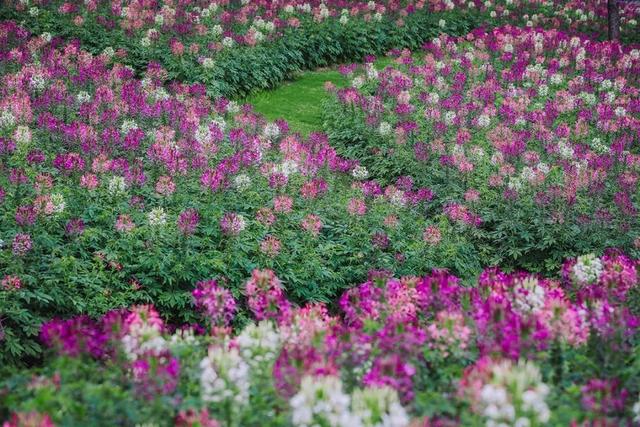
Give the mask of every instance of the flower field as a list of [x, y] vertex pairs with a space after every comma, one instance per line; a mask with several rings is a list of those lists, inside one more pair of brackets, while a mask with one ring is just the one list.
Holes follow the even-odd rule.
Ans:
[[[1, 3], [0, 37], [0, 419], [4, 426], [294, 426], [307, 427], [496, 426], [640, 426], [640, 193], [640, 4], [620, 3], [621, 40], [607, 42], [607, 1], [549, 0], [210, 1], [206, 0], [20, 0]], [[244, 102], [246, 95], [277, 86], [304, 70], [332, 67], [343, 75], [349, 86], [325, 85], [328, 98], [322, 105], [323, 128], [302, 134], [284, 118], [269, 121]]]

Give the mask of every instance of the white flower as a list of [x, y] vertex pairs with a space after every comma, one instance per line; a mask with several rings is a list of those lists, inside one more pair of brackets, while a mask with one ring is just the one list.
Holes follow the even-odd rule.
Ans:
[[215, 25], [210, 29], [210, 33], [215, 36], [219, 36], [223, 33], [223, 29], [221, 25]]
[[273, 139], [277, 138], [280, 134], [280, 130], [279, 126], [275, 123], [268, 123], [265, 127], [263, 131], [264, 136], [270, 139]]
[[21, 125], [17, 127], [14, 135], [17, 143], [23, 145], [29, 144], [32, 140], [32, 136], [30, 128], [27, 126]]
[[326, 425], [334, 427], [353, 427], [358, 425], [357, 420], [350, 412], [350, 397], [342, 390], [342, 383], [339, 378], [332, 376], [314, 378], [306, 375], [302, 380], [299, 392], [290, 399], [290, 403], [292, 415], [292, 424], [297, 427], [307, 427], [315, 425]]
[[444, 19], [440, 19], [438, 24], [440, 28], [445, 28], [446, 26], [446, 21]]
[[491, 122], [491, 118], [486, 114], [481, 114], [478, 118], [478, 127], [483, 128], [485, 128], [489, 126]]
[[227, 112], [231, 114], [235, 114], [239, 112], [240, 111], [240, 107], [237, 102], [233, 101], [230, 101], [227, 105]]
[[166, 225], [167, 221], [167, 215], [163, 208], [159, 207], [150, 211], [147, 215], [149, 225], [156, 227], [158, 226], [162, 226]]
[[535, 277], [528, 277], [517, 283], [514, 289], [514, 308], [522, 314], [534, 314], [540, 311], [544, 307], [545, 301], [545, 291], [538, 281]]
[[42, 39], [46, 41], [47, 43], [51, 41], [52, 37], [51, 33], [47, 32], [45, 32], [41, 34]]
[[235, 42], [234, 41], [231, 37], [225, 37], [222, 41], [222, 45], [226, 48], [230, 48], [234, 46]]
[[227, 349], [218, 347], [209, 348], [209, 354], [200, 363], [201, 372], [200, 377], [201, 396], [203, 401], [215, 403], [227, 402], [231, 403], [231, 408], [238, 409], [238, 406], [243, 406], [249, 403], [250, 375], [249, 365], [242, 358], [236, 348]]
[[634, 422], [640, 423], [640, 398], [639, 396], [639, 400], [633, 405], [632, 410], [634, 416], [633, 421], [634, 419]]
[[340, 24], [345, 25], [349, 22], [349, 18], [348, 15], [344, 14], [342, 14], [339, 20]]
[[215, 63], [213, 59], [208, 57], [202, 60], [202, 66], [207, 69], [210, 69], [214, 67], [215, 65]]
[[91, 96], [88, 92], [84, 91], [80, 91], [76, 96], [76, 99], [79, 104], [85, 103], [90, 101], [91, 100]]
[[603, 265], [601, 260], [593, 254], [586, 254], [578, 257], [575, 264], [572, 269], [574, 280], [576, 280], [578, 284], [585, 284], [594, 283], [598, 281], [603, 271]]
[[39, 10], [37, 7], [31, 7], [29, 10], [29, 12], [30, 16], [35, 17], [37, 17], [38, 16], [40, 11]]
[[162, 26], [164, 23], [164, 16], [160, 14], [157, 14], [154, 19], [155, 24], [159, 26]]
[[0, 128], [6, 128], [14, 126], [15, 122], [15, 117], [11, 111], [9, 110], [2, 110], [0, 114]]
[[55, 193], [51, 195], [51, 203], [53, 207], [53, 212], [56, 213], [61, 213], [64, 211], [66, 204], [63, 195], [59, 193]]
[[409, 425], [410, 420], [406, 411], [400, 402], [397, 393], [394, 389], [385, 386], [372, 388], [356, 389], [352, 395], [352, 413], [362, 427], [404, 427]]
[[352, 175], [355, 179], [360, 180], [364, 180], [368, 178], [369, 174], [368, 170], [364, 166], [358, 165], [352, 170]]
[[444, 116], [444, 118], [445, 124], [450, 125], [452, 125], [456, 117], [456, 113], [452, 111], [447, 111]]
[[542, 84], [538, 86], [538, 94], [541, 96], [545, 97], [547, 96], [549, 91], [549, 87], [546, 85]]
[[383, 136], [387, 136], [387, 135], [391, 134], [391, 133], [393, 129], [392, 125], [387, 122], [381, 122], [378, 129], [379, 133]]
[[106, 47], [103, 51], [102, 54], [110, 58], [111, 56], [112, 58], [115, 54], [115, 52], [114, 48], [109, 46], [110, 47]]
[[138, 126], [136, 122], [132, 120], [128, 119], [124, 120], [121, 126], [121, 130], [122, 134], [126, 135], [130, 131], [134, 129], [138, 129]]
[[161, 334], [161, 327], [157, 324], [148, 322], [143, 320], [140, 322], [135, 322], [130, 325], [127, 334], [121, 340], [123, 345], [123, 349], [129, 360], [135, 360], [141, 355], [150, 352], [156, 354], [163, 352], [167, 347], [167, 343]]
[[112, 176], [109, 181], [107, 187], [108, 193], [114, 196], [126, 193], [126, 186], [125, 179], [121, 176]]
[[356, 76], [352, 81], [352, 87], [356, 88], [357, 89], [361, 88], [365, 83], [365, 78], [361, 76]]
[[234, 179], [234, 186], [237, 190], [241, 192], [247, 189], [251, 186], [251, 179], [248, 175], [244, 174], [239, 174], [241, 175], [237, 175]]
[[626, 110], [624, 107], [620, 106], [616, 108], [614, 112], [617, 117], [625, 117], [626, 115]]
[[271, 321], [264, 320], [256, 324], [252, 323], [243, 329], [236, 339], [240, 353], [244, 360], [253, 368], [266, 364], [272, 364], [276, 359], [279, 353], [281, 342], [280, 336], [278, 332]]
[[46, 86], [46, 80], [43, 75], [38, 74], [34, 74], [30, 79], [30, 85], [34, 90], [38, 91], [38, 92], [43, 90]]
[[367, 68], [366, 72], [367, 74], [367, 78], [371, 80], [375, 80], [378, 79], [379, 75], [378, 71], [375, 68], [371, 63]]
[[561, 157], [566, 159], [570, 159], [574, 156], [574, 151], [572, 147], [565, 142], [561, 140], [558, 144], [558, 150]]
[[288, 177], [289, 176], [293, 174], [298, 172], [299, 168], [298, 164], [295, 160], [289, 159], [290, 160], [286, 160], [279, 165], [276, 169], [276, 171], [277, 171]]

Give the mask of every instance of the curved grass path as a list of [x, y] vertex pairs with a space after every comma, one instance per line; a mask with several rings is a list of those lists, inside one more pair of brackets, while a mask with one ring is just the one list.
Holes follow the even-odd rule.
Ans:
[[[346, 87], [349, 83], [349, 79], [339, 73], [337, 66], [326, 69], [304, 72], [293, 80], [286, 82], [276, 89], [255, 93], [242, 101], [252, 104], [257, 112], [263, 114], [268, 120], [285, 119], [293, 131], [297, 131], [306, 136], [312, 131], [322, 131], [322, 102], [331, 96], [324, 89], [325, 82], [329, 81], [338, 87]], [[389, 58], [381, 58], [375, 62], [376, 68], [381, 69], [393, 61]]]

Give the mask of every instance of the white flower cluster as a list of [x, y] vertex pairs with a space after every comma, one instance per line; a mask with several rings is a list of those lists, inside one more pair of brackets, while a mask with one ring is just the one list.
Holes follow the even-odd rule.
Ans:
[[541, 381], [541, 376], [539, 370], [534, 364], [527, 361], [520, 361], [515, 367], [512, 362], [508, 360], [494, 366], [492, 372], [492, 382], [484, 385], [481, 390], [480, 401], [482, 408], [482, 414], [486, 419], [486, 427], [508, 426], [525, 427], [536, 424], [545, 424], [549, 419], [551, 414], [545, 400], [549, 392], [549, 387]]
[[544, 307], [545, 301], [545, 290], [539, 283], [538, 279], [534, 277], [528, 277], [518, 283], [514, 289], [514, 305], [516, 310], [522, 314], [534, 314]]
[[383, 136], [387, 136], [390, 135], [393, 129], [392, 125], [387, 122], [381, 122], [378, 129], [379, 133]]
[[594, 283], [598, 281], [603, 271], [603, 265], [601, 260], [593, 254], [578, 256], [576, 263], [572, 269], [573, 276], [578, 284], [585, 284]]
[[11, 111], [7, 110], [2, 110], [0, 113], [0, 128], [8, 128], [14, 126], [15, 122], [15, 117], [13, 113]]
[[91, 100], [91, 96], [88, 92], [84, 91], [79, 91], [76, 97], [77, 102], [80, 104], [82, 104], [90, 101]]
[[349, 12], [347, 9], [343, 9], [341, 12], [341, 16], [339, 20], [340, 24], [345, 25], [349, 22]]
[[132, 120], [124, 120], [121, 126], [121, 133], [124, 135], [128, 134], [130, 130], [138, 129], [138, 126], [136, 122]]
[[341, 379], [333, 376], [319, 377], [306, 376], [302, 380], [300, 391], [289, 400], [292, 411], [292, 424], [297, 427], [308, 427], [322, 425], [326, 425], [338, 427], [403, 427], [408, 426], [410, 421], [406, 411], [401, 405], [396, 391], [388, 387], [359, 389], [355, 390], [351, 396], [343, 391]]
[[126, 183], [124, 177], [120, 176], [114, 176], [110, 178], [110, 179], [107, 185], [107, 189], [109, 194], [113, 196], [124, 194], [126, 191]]
[[341, 379], [333, 376], [320, 377], [316, 378], [307, 376], [302, 379], [300, 391], [290, 399], [292, 414], [292, 424], [297, 427], [309, 427], [319, 425], [328, 425], [338, 427], [353, 427], [355, 418], [350, 411], [350, 396], [343, 391]]
[[51, 203], [53, 207], [53, 212], [54, 214], [61, 213], [64, 211], [66, 205], [65, 200], [63, 195], [59, 193], [53, 193], [55, 194], [51, 194]]
[[207, 57], [202, 60], [202, 66], [207, 69], [211, 69], [214, 67], [215, 63], [213, 59], [209, 57]]
[[232, 37], [225, 37], [222, 41], [222, 45], [226, 48], [230, 48], [234, 46], [235, 42]]
[[237, 175], [234, 179], [234, 186], [238, 191], [242, 192], [248, 189], [251, 185], [251, 179], [248, 175], [244, 174], [239, 174], [241, 175]]
[[21, 125], [16, 128], [16, 130], [14, 136], [15, 139], [18, 144], [23, 145], [29, 144], [31, 142], [32, 136], [30, 128], [27, 126]]
[[574, 151], [572, 147], [564, 141], [560, 141], [558, 144], [558, 151], [561, 157], [567, 159], [572, 159], [574, 155]]
[[262, 321], [257, 324], [251, 324], [243, 329], [236, 339], [241, 355], [252, 368], [266, 363], [267, 364], [274, 362], [279, 353], [281, 341], [280, 336], [278, 332], [271, 321]]
[[290, 159], [284, 161], [275, 168], [275, 171], [279, 172], [288, 177], [293, 174], [298, 172], [299, 171], [299, 167], [298, 163], [294, 160]]
[[225, 402], [229, 402], [235, 405], [246, 405], [249, 401], [250, 377], [250, 371], [249, 366], [240, 355], [237, 349], [233, 348], [228, 350], [220, 347], [213, 347], [209, 349], [209, 355], [203, 359], [200, 364], [201, 371], [200, 380], [202, 399], [206, 402], [212, 402], [216, 403]]
[[33, 89], [37, 92], [42, 92], [45, 88], [47, 83], [45, 77], [39, 74], [35, 74], [31, 76], [29, 83], [32, 89]]
[[366, 83], [365, 78], [362, 76], [358, 76], [354, 78], [353, 79], [351, 83], [353, 88], [359, 89]]
[[160, 328], [157, 324], [149, 323], [144, 321], [134, 323], [130, 325], [128, 333], [121, 339], [123, 349], [129, 360], [136, 360], [139, 356], [150, 352], [157, 355], [167, 349], [167, 342], [163, 337]]
[[206, 123], [204, 124], [200, 124], [197, 129], [194, 136], [196, 140], [197, 141], [201, 144], [205, 144], [210, 140], [211, 136], [211, 132], [209, 127]]
[[405, 409], [400, 402], [396, 391], [388, 387], [380, 388], [368, 388], [355, 390], [352, 395], [352, 412], [360, 422], [357, 426], [368, 427], [403, 427], [409, 425], [410, 421], [409, 417]]
[[356, 166], [355, 166], [351, 173], [354, 178], [358, 180], [365, 180], [368, 178], [369, 174], [368, 170], [364, 166], [358, 165]]
[[163, 208], [159, 207], [148, 212], [147, 217], [149, 225], [153, 226], [153, 227], [166, 225], [167, 221], [167, 215]]
[[277, 138], [280, 134], [280, 129], [276, 123], [268, 123], [264, 128], [263, 132], [264, 136], [270, 139], [274, 139]]
[[633, 417], [634, 415], [633, 421], [637, 423], [640, 423], [640, 396], [638, 400], [633, 406], [632, 409]]

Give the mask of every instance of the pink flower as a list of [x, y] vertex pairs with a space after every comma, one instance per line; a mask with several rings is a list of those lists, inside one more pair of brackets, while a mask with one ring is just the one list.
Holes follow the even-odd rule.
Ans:
[[6, 291], [11, 291], [18, 290], [20, 289], [22, 285], [21, 281], [19, 277], [14, 275], [5, 275], [1, 282], [0, 283], [0, 287]]
[[223, 288], [214, 280], [201, 281], [197, 283], [196, 288], [192, 293], [194, 300], [195, 306], [205, 314], [209, 319], [211, 326], [228, 326], [233, 319], [236, 309], [236, 303], [232, 295], [228, 290]]
[[12, 242], [12, 251], [15, 256], [23, 256], [27, 254], [32, 248], [32, 240], [30, 235], [25, 233], [19, 233], [15, 235], [15, 236]]
[[313, 214], [309, 214], [302, 220], [301, 225], [302, 228], [314, 236], [318, 235], [322, 227], [322, 223], [319, 217]]
[[260, 244], [260, 248], [261, 252], [270, 257], [274, 258], [280, 253], [281, 244], [279, 240], [273, 236], [267, 236]]
[[292, 209], [293, 201], [291, 197], [281, 195], [274, 198], [274, 208], [275, 212], [282, 213], [289, 213]]
[[434, 246], [439, 244], [441, 240], [441, 234], [440, 230], [437, 226], [431, 225], [426, 228], [423, 233], [423, 240], [429, 244]]
[[200, 221], [200, 217], [198, 211], [194, 209], [190, 208], [185, 210], [178, 216], [177, 225], [179, 230], [185, 235], [193, 235]]
[[131, 218], [128, 214], [122, 214], [118, 216], [115, 226], [116, 230], [123, 233], [128, 233], [132, 231], [135, 227], [135, 225]]
[[290, 313], [290, 304], [285, 297], [280, 281], [271, 270], [256, 270], [253, 271], [251, 279], [245, 284], [245, 293], [247, 297], [247, 302], [249, 307], [258, 321], [266, 319], [287, 320]]
[[348, 212], [352, 215], [362, 216], [366, 214], [367, 208], [365, 201], [361, 199], [352, 198], [349, 202], [347, 208]]

